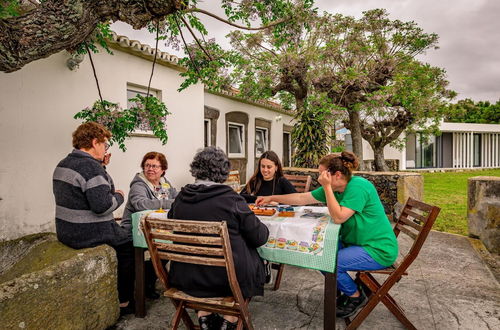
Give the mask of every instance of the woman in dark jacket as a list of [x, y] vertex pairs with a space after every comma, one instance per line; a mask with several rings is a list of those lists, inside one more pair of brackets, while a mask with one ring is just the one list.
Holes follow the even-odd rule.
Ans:
[[272, 151], [266, 151], [260, 156], [255, 172], [246, 185], [240, 193], [248, 203], [254, 203], [258, 196], [263, 196], [289, 194], [298, 192], [293, 186], [284, 176], [280, 160], [276, 153]]
[[[263, 295], [265, 272], [263, 262], [257, 252], [256, 248], [267, 243], [269, 232], [266, 226], [262, 224], [249, 208], [244, 198], [235, 193], [229, 186], [222, 184], [226, 179], [229, 173], [230, 165], [228, 158], [221, 149], [214, 147], [207, 147], [196, 154], [191, 165], [191, 173], [196, 179], [194, 184], [189, 184], [183, 187], [171, 207], [168, 217], [175, 219], [214, 221], [226, 221], [228, 229], [237, 277], [243, 296], [247, 298], [257, 295]], [[218, 297], [232, 295], [225, 268], [172, 262], [170, 267], [169, 276], [172, 286], [198, 297]], [[201, 329], [236, 329], [237, 317], [224, 315], [223, 321], [218, 315], [199, 310], [198, 315]]]

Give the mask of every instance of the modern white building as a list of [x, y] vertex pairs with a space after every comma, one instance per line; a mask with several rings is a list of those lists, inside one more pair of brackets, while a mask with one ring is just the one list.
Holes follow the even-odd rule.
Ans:
[[[54, 230], [54, 200], [52, 192], [52, 174], [56, 164], [72, 150], [71, 134], [80, 123], [72, 117], [99, 98], [88, 55], [75, 71], [69, 70], [67, 64], [68, 60], [73, 61], [67, 52], [61, 52], [47, 58], [30, 63], [20, 70], [12, 73], [0, 73], [0, 150], [2, 157], [0, 164], [0, 240], [16, 238], [27, 234]], [[164, 102], [171, 113], [166, 120], [166, 126], [169, 137], [167, 145], [162, 145], [149, 131], [139, 131], [126, 142], [127, 151], [123, 152], [113, 145], [110, 149], [112, 156], [108, 171], [113, 178], [116, 187], [128, 193], [129, 184], [135, 174], [140, 171], [140, 163], [144, 154], [150, 151], [163, 152], [167, 157], [169, 165], [167, 176], [177, 189], [193, 181], [189, 171], [189, 165], [196, 151], [207, 145], [217, 145], [228, 153], [234, 168], [240, 171], [242, 181], [246, 181], [254, 170], [255, 161], [264, 150], [274, 150], [289, 165], [291, 148], [290, 135], [293, 123], [290, 114], [281, 110], [276, 104], [265, 102], [252, 102], [239, 98], [236, 92], [213, 93], [206, 91], [201, 84], [192, 86], [182, 92], [177, 91], [184, 78], [178, 75], [183, 69], [175, 56], [160, 52], [151, 85], [152, 92]], [[114, 36], [111, 45], [114, 52], [112, 56], [102, 52], [93, 55], [97, 74], [104, 99], [127, 107], [127, 100], [138, 93], [146, 94], [154, 53], [150, 47], [122, 36]], [[122, 209], [118, 209], [116, 216], [121, 215]]]
[[422, 141], [418, 135], [409, 135], [404, 152], [406, 157], [406, 168], [496, 168], [500, 167], [500, 124], [494, 124], [452, 123], [444, 122], [440, 124], [441, 136], [433, 136], [427, 141]]

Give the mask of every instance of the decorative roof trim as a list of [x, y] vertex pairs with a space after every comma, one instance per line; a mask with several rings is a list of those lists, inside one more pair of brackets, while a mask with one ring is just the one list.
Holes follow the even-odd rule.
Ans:
[[[111, 38], [109, 39], [109, 47], [152, 61], [154, 60], [156, 50], [147, 44], [143, 44], [136, 40], [131, 40], [127, 37], [122, 35], [118, 35], [113, 31], [111, 31]], [[205, 88], [205, 91], [212, 94], [229, 98], [241, 102], [261, 107], [290, 116], [293, 116], [293, 111], [284, 109], [278, 104], [271, 101], [263, 100], [255, 101], [242, 97], [236, 89], [215, 92]], [[157, 62], [158, 63], [183, 72], [187, 69], [179, 64], [179, 58], [176, 56], [166, 52], [158, 51]]]
[[205, 88], [205, 92], [235, 100], [241, 102], [260, 107], [290, 116], [294, 115], [293, 111], [284, 109], [278, 104], [270, 101], [262, 100], [256, 101], [248, 99], [243, 97], [237, 92], [233, 90], [214, 91], [207, 88]]
[[[108, 39], [111, 47], [115, 49], [121, 50], [130, 54], [134, 55], [153, 61], [155, 55], [156, 49], [146, 44], [142, 44], [142, 43], [136, 40], [131, 40], [127, 37], [122, 35], [117, 35], [113, 30], [111, 33], [111, 38]], [[176, 56], [162, 51], [158, 51], [157, 58], [157, 63], [165, 65], [169, 67], [177, 69], [179, 71], [184, 71], [186, 70], [183, 66], [179, 65], [179, 58]]]

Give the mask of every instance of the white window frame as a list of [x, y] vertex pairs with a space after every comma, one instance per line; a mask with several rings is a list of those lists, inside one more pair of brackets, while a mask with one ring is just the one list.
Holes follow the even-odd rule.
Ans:
[[[228, 145], [227, 147], [228, 153], [228, 157], [231, 158], [244, 158], [245, 156], [245, 125], [240, 123], [232, 122], [228, 122], [227, 125], [227, 141]], [[231, 150], [230, 145], [230, 138], [229, 134], [230, 128], [231, 126], [239, 128], [240, 132], [241, 153], [231, 153], [230, 150]]]
[[206, 146], [210, 146], [212, 145], [211, 141], [212, 125], [211, 120], [209, 119], [204, 119], [204, 130], [205, 128], [205, 122], [207, 126], [207, 130], [204, 135], [204, 146], [206, 141]]
[[[262, 127], [257, 126], [255, 129], [255, 158], [259, 158], [263, 153], [264, 152], [269, 150], [269, 132], [268, 128]], [[264, 139], [264, 149], [266, 149], [262, 152], [258, 152], [257, 145], [257, 132], [260, 131], [264, 133], [263, 135]]]
[[289, 137], [287, 138], [288, 150], [288, 160], [289, 164], [283, 164], [284, 167], [289, 167], [291, 166], [292, 156], [292, 149], [291, 136], [291, 132], [284, 131], [283, 134], [284, 136], [285, 134]]
[[[129, 99], [134, 97], [138, 94], [145, 96], [147, 95], [147, 87], [145, 87], [133, 84], [127, 84], [126, 92], [127, 100], [127, 109], [133, 106]], [[154, 136], [153, 132], [149, 129], [140, 129], [140, 128], [133, 131], [132, 135], [139, 136]], [[156, 97], [161, 101], [161, 95], [160, 91], [152, 88], [149, 89], [149, 95]]]

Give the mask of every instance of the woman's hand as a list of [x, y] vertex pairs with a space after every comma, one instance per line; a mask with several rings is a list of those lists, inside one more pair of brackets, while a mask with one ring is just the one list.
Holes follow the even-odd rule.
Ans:
[[255, 204], [258, 206], [263, 205], [267, 205], [273, 202], [271, 196], [260, 196], [256, 198]]
[[324, 172], [323, 170], [318, 179], [318, 181], [323, 187], [327, 186], [331, 186], [332, 182], [332, 176], [328, 170], [325, 170]]

